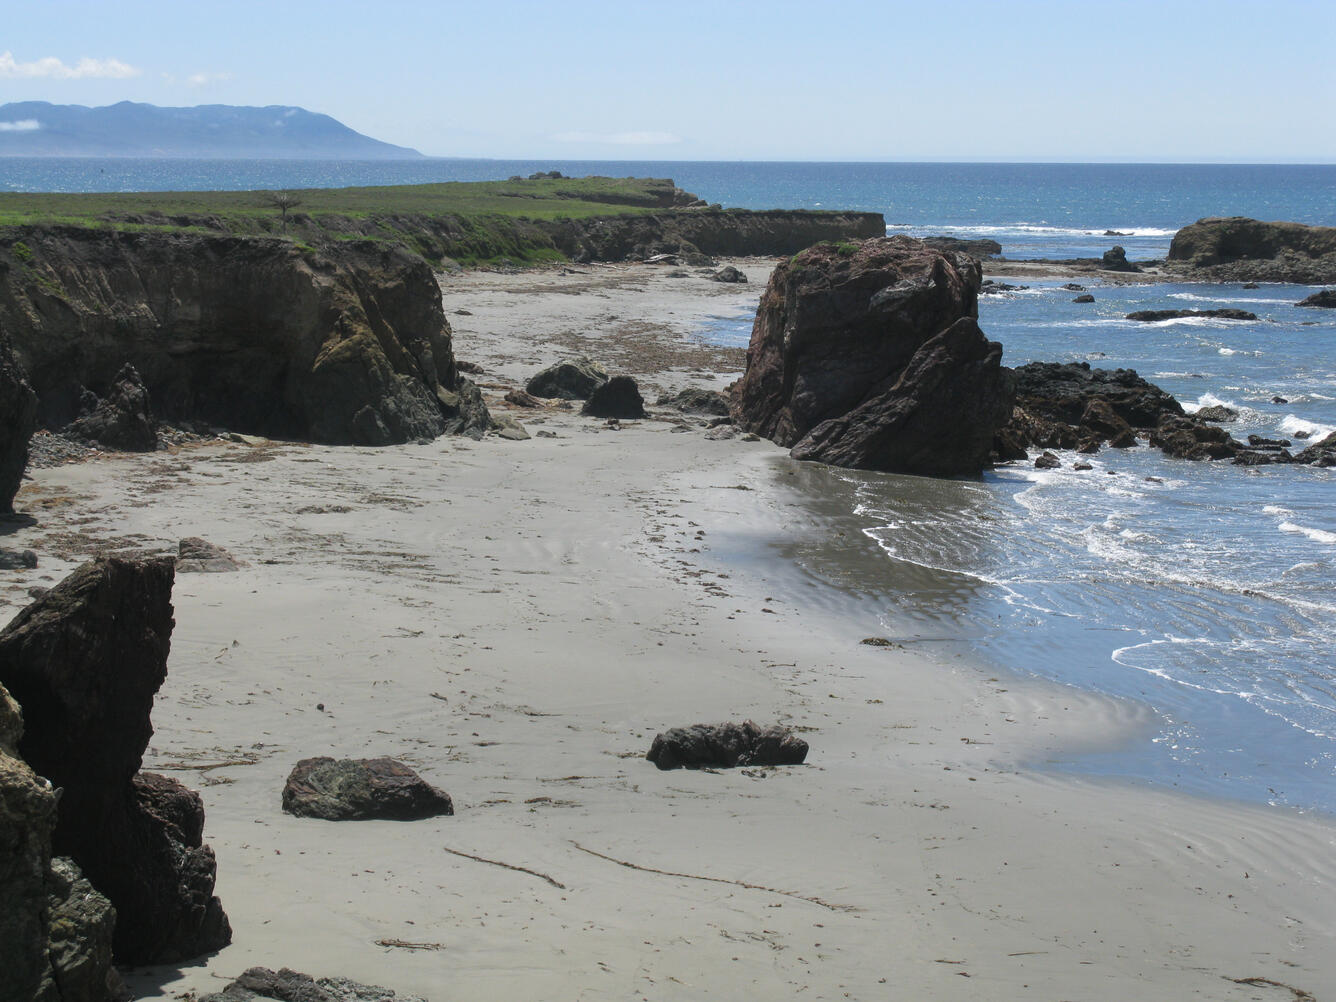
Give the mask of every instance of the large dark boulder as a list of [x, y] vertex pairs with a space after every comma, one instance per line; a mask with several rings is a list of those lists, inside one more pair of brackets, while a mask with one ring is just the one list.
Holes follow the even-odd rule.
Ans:
[[1234, 439], [1223, 429], [1190, 416], [1166, 416], [1150, 437], [1150, 444], [1161, 449], [1170, 456], [1192, 460], [1213, 460], [1235, 457], [1243, 448], [1241, 443]]
[[977, 472], [987, 464], [996, 430], [1005, 423], [1012, 410], [1010, 374], [1001, 368], [1002, 345], [986, 339], [973, 319], [966, 316], [923, 344], [893, 385], [839, 417], [821, 423], [806, 434], [790, 451], [794, 459], [818, 461], [844, 467], [939, 475]]
[[199, 1002], [332, 1002], [426, 1002], [421, 997], [412, 995], [398, 995], [390, 989], [362, 984], [342, 977], [317, 978], [285, 968], [275, 972], [266, 968], [257, 967], [249, 969], [219, 992], [203, 996]]
[[156, 422], [152, 414], [148, 391], [134, 366], [126, 363], [119, 371], [105, 394], [91, 411], [72, 422], [64, 431], [70, 437], [97, 445], [105, 449], [132, 452], [154, 451], [158, 444]]
[[1104, 270], [1120, 272], [1135, 272], [1139, 270], [1136, 266], [1127, 259], [1125, 250], [1121, 245], [1116, 245], [1102, 254], [1101, 266]]
[[643, 399], [634, 378], [626, 375], [618, 375], [595, 388], [582, 408], [582, 414], [596, 417], [626, 419], [638, 419], [646, 416]]
[[454, 813], [452, 801], [448, 794], [428, 784], [413, 770], [402, 763], [386, 757], [359, 760], [316, 757], [299, 761], [289, 775], [282, 792], [282, 809], [289, 814], [326, 820], [417, 820]]
[[1295, 462], [1326, 468], [1336, 466], [1336, 433], [1332, 433], [1321, 440], [1303, 449], [1295, 458]]
[[804, 762], [809, 745], [787, 728], [777, 725], [762, 728], [751, 720], [740, 723], [699, 724], [674, 728], [656, 735], [646, 758], [660, 769], [752, 766], [767, 765], [795, 765]]
[[[1010, 382], [1000, 366], [1001, 347], [985, 340], [974, 322], [981, 277], [978, 261], [963, 254], [943, 254], [905, 236], [811, 247], [775, 268], [759, 306], [748, 351], [746, 371], [735, 392], [733, 414], [740, 427], [788, 447], [801, 446], [802, 456], [867, 468], [941, 474], [977, 473], [987, 463], [993, 433], [1011, 411]], [[960, 363], [958, 386], [948, 367]], [[985, 427], [961, 427], [980, 420]]]
[[37, 398], [15, 356], [6, 334], [0, 328], [0, 514], [12, 512], [13, 499], [19, 489], [27, 462], [29, 440], [37, 426]]
[[606, 369], [598, 363], [586, 358], [574, 360], [565, 360], [548, 367], [531, 378], [524, 389], [534, 397], [587, 400], [597, 387], [608, 381], [609, 375]]
[[152, 730], [150, 719], [153, 697], [164, 680], [173, 624], [171, 597], [174, 574], [171, 558], [136, 560], [105, 558], [84, 565], [19, 613], [0, 634], [0, 679], [23, 708], [27, 728], [18, 750], [35, 771], [63, 789], [52, 845], [56, 854], [72, 857], [87, 878], [116, 907], [115, 955], [119, 963], [171, 963], [217, 949], [230, 941], [230, 927], [213, 892], [215, 864], [211, 848], [201, 845], [202, 812], [197, 796], [169, 780], [137, 776]]

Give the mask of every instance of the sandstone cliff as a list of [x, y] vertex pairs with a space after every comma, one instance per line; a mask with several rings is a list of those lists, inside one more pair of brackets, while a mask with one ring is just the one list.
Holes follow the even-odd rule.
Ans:
[[140, 372], [158, 414], [169, 419], [199, 419], [240, 431], [340, 444], [380, 445], [486, 426], [487, 416], [477, 390], [459, 376], [437, 285], [429, 265], [409, 251], [368, 240], [333, 242], [317, 250], [281, 239], [236, 237], [192, 232], [130, 232], [73, 227], [17, 227], [0, 233], [0, 319], [39, 399], [39, 420], [58, 428], [77, 416], [81, 389], [104, 390], [127, 361]]
[[1173, 239], [1167, 261], [1170, 270], [1189, 273], [1191, 277], [1222, 281], [1270, 281], [1306, 284], [1325, 284], [1336, 282], [1336, 227], [1323, 227], [1287, 222], [1264, 222], [1244, 217], [1202, 219], [1178, 231]]

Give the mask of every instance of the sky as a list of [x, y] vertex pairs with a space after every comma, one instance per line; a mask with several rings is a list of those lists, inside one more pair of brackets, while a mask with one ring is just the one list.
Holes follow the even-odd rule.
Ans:
[[330, 115], [360, 132], [431, 155], [523, 159], [875, 161], [1336, 162], [1336, 0], [1189, 0], [1069, 2], [951, 0], [662, 2], [378, 0], [227, 0], [13, 0], [0, 18], [0, 103], [28, 100], [95, 106], [126, 100], [169, 106], [212, 104], [297, 106]]

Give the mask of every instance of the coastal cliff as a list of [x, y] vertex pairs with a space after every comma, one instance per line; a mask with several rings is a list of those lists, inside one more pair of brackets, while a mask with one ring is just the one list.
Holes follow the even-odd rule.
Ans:
[[486, 413], [476, 389], [459, 376], [434, 274], [424, 260], [404, 249], [370, 241], [346, 241], [317, 250], [282, 239], [237, 237], [195, 232], [131, 232], [70, 226], [29, 226], [0, 233], [0, 320], [39, 400], [39, 420], [52, 428], [77, 418], [85, 391], [104, 392], [126, 362], [138, 369], [159, 416], [200, 420], [244, 432], [341, 444], [380, 445], [486, 426]]

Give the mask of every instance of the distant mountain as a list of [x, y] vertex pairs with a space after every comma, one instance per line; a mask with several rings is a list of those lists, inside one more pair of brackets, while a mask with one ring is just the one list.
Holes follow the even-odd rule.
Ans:
[[187, 157], [204, 158], [405, 159], [422, 157], [419, 151], [378, 141], [354, 131], [329, 116], [287, 106], [250, 107], [221, 105], [169, 108], [125, 101], [111, 106], [92, 108], [76, 105], [56, 105], [45, 102], [23, 102], [0, 105], [0, 156]]

